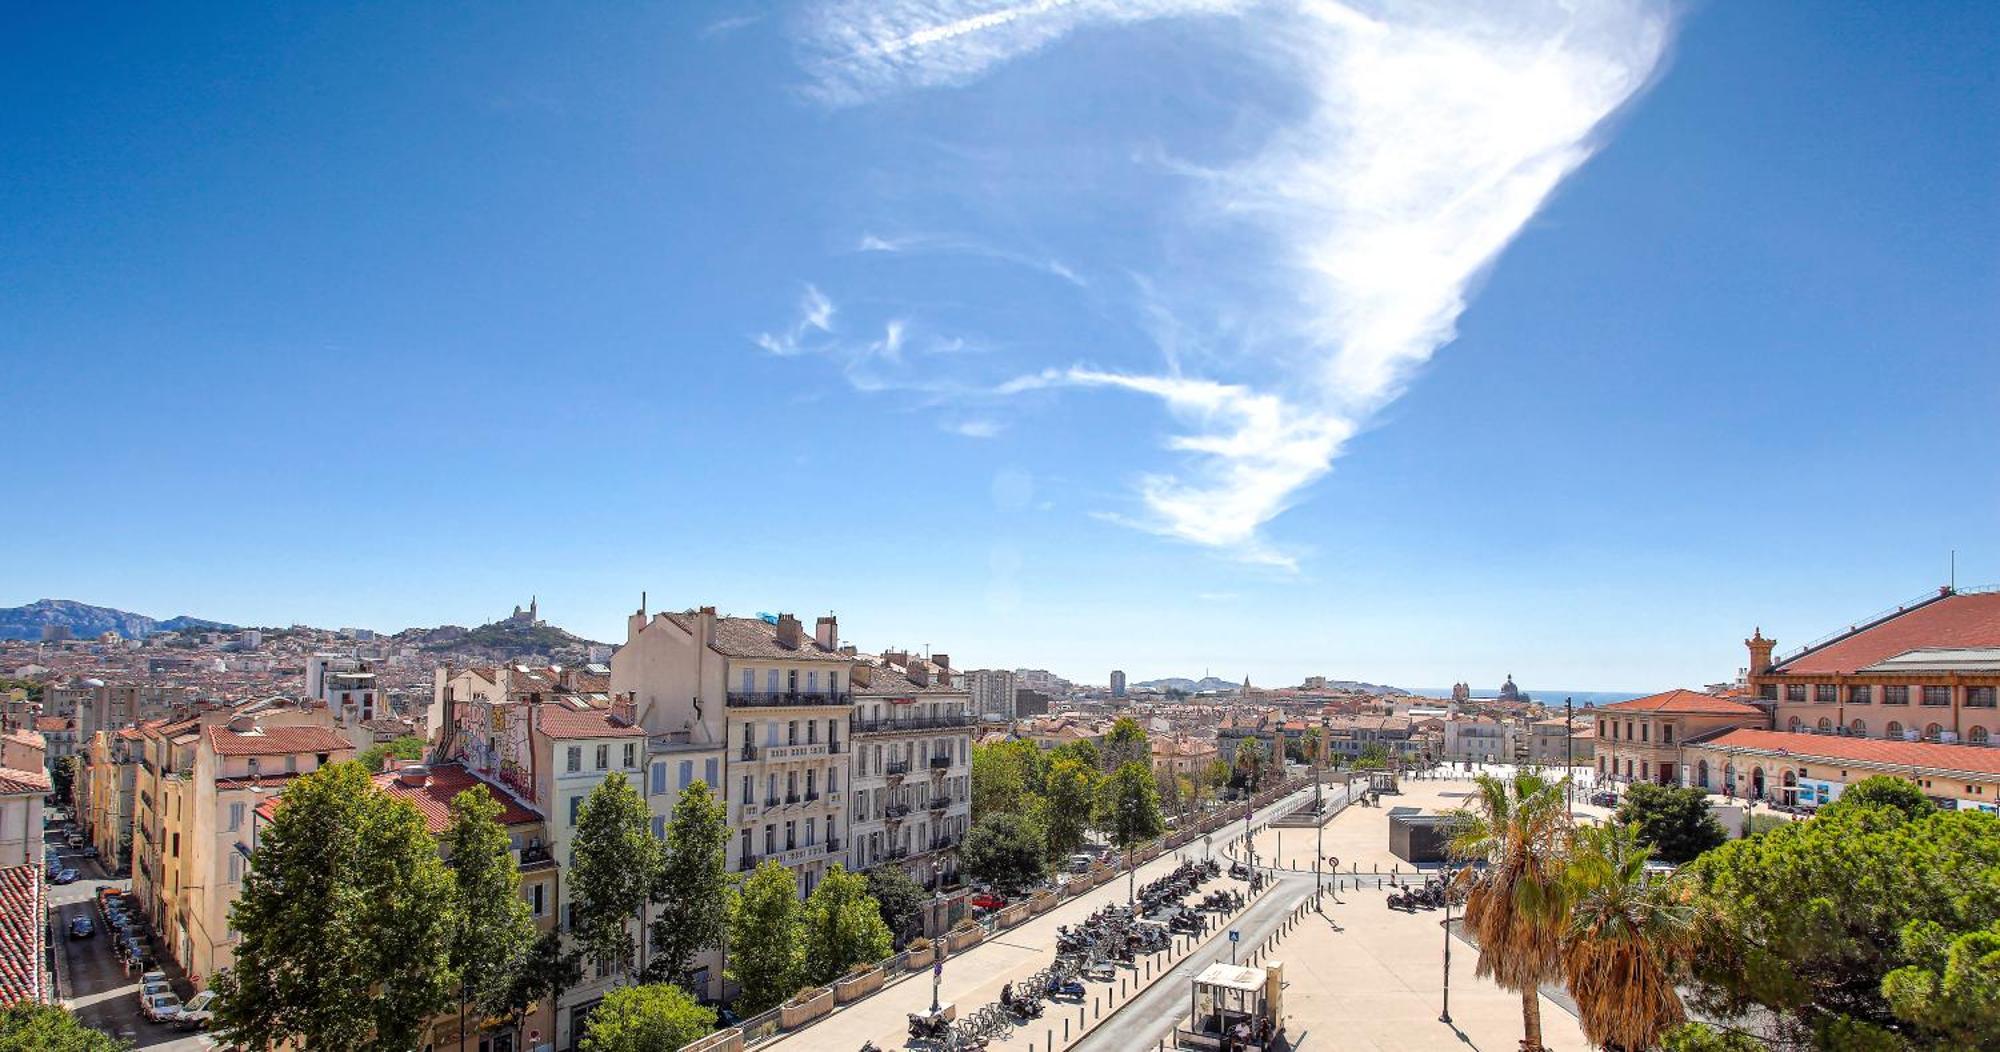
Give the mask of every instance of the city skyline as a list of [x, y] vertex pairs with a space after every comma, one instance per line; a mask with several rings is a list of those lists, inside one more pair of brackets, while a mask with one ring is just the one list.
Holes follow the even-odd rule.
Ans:
[[24, 104], [3, 116], [0, 356], [16, 391], [5, 605], [62, 597], [156, 615], [383, 629], [495, 620], [533, 591], [553, 624], [610, 641], [643, 589], [657, 606], [826, 613], [871, 647], [935, 645], [966, 665], [1294, 682], [1312, 673], [1420, 688], [1490, 678], [1639, 693], [1730, 678], [1755, 627], [1788, 649], [1939, 584], [1995, 582], [1996, 440], [1981, 427], [1999, 380], [1994, 144], [1993, 13], [1608, 5], [1578, 25], [1532, 5], [1490, 8], [1476, 32], [1376, 12], [1332, 22], [1275, 5], [1153, 1], [1111, 18], [1108, 5], [1048, 6], [996, 21], [969, 4], [807, 5], [577, 14], [362, 12], [35, 13], [0, 78]]

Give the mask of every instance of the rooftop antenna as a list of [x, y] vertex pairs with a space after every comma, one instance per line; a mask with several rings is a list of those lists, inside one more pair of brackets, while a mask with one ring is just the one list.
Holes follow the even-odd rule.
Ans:
[[1950, 551], [1950, 586], [1953, 592], [1956, 592], [1955, 553], [1955, 548]]

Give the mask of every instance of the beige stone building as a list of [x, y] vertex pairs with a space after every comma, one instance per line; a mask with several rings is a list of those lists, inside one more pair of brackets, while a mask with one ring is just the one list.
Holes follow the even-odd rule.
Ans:
[[1652, 782], [1669, 785], [1681, 784], [1682, 747], [1692, 740], [1733, 728], [1764, 727], [1769, 716], [1760, 709], [1737, 699], [1678, 689], [1596, 708], [1586, 715], [1595, 723], [1595, 764], [1599, 782]]
[[90, 841], [100, 851], [100, 864], [109, 872], [121, 872], [131, 867], [135, 809], [142, 737], [135, 725], [113, 732], [100, 730], [93, 736], [86, 752], [87, 764], [79, 773], [88, 790], [80, 796], [79, 816]]
[[851, 668], [853, 702], [849, 829], [845, 854], [846, 866], [859, 872], [887, 862], [897, 864], [919, 883], [957, 883], [957, 848], [970, 826], [970, 752], [974, 719], [970, 690], [954, 684], [947, 655], [927, 659], [892, 651], [877, 658], [857, 661]]
[[0, 869], [17, 866], [41, 866], [43, 859], [43, 800], [52, 788], [48, 774], [40, 770], [22, 770], [0, 767]]

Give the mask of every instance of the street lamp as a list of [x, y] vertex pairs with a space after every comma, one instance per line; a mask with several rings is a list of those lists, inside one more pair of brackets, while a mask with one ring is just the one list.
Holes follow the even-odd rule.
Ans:
[[1442, 924], [1444, 934], [1443, 957], [1443, 997], [1440, 1021], [1448, 1025], [1453, 1025], [1449, 1009], [1450, 952], [1451, 946], [1451, 910], [1453, 901], [1452, 870], [1447, 863], [1444, 867], [1444, 901], [1445, 917]]
[[944, 866], [942, 858], [934, 858], [931, 863], [934, 881], [934, 914], [937, 918], [938, 935], [934, 949], [933, 982], [933, 994], [930, 1011], [934, 1018], [940, 1010], [940, 990], [943, 960], [948, 947], [946, 933], [942, 876]]

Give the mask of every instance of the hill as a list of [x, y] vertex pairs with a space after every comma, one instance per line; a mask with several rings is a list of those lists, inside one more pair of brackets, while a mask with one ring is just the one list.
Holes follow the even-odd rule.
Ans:
[[395, 636], [398, 641], [415, 643], [427, 652], [451, 655], [455, 657], [502, 661], [527, 659], [546, 660], [568, 665], [583, 664], [590, 647], [598, 644], [541, 621], [533, 622], [509, 619], [469, 629], [450, 625], [427, 629], [410, 629]]
[[65, 627], [75, 638], [91, 638], [111, 631], [125, 638], [140, 639], [161, 632], [193, 629], [221, 631], [234, 629], [233, 625], [183, 615], [164, 620], [113, 608], [96, 606], [71, 600], [43, 599], [23, 606], [0, 609], [0, 639], [39, 641], [47, 627]]

